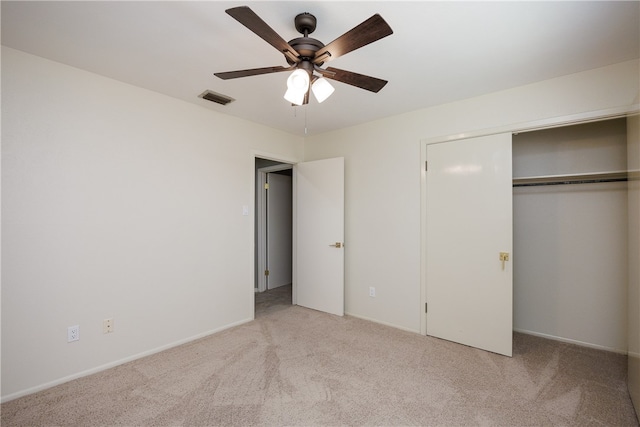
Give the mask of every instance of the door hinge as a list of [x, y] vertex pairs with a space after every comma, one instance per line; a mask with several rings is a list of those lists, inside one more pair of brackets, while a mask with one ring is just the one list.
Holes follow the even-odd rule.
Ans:
[[264, 274], [266, 275], [264, 276], [269, 276], [269, 270], [265, 270]]
[[264, 189], [267, 190], [269, 189], [269, 183], [265, 183], [264, 185]]
[[429, 162], [425, 161], [425, 171], [428, 171], [428, 163]]
[[427, 309], [428, 303], [425, 303], [425, 313], [429, 312], [428, 311]]

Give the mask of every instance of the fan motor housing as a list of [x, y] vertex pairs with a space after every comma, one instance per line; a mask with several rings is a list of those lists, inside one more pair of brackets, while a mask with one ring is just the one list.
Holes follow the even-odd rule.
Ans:
[[[291, 47], [301, 56], [303, 60], [307, 59], [308, 60], [315, 58], [315, 53], [325, 45], [318, 40], [308, 37], [301, 37], [292, 40], [288, 42]], [[287, 62], [291, 65], [295, 62], [293, 62], [287, 58]]]
[[[288, 42], [291, 47], [297, 52], [303, 61], [307, 61], [311, 60], [315, 57], [315, 53], [325, 45], [323, 43], [316, 39], [308, 37], [308, 35], [314, 32], [316, 28], [317, 20], [315, 16], [307, 12], [305, 12], [297, 15], [294, 20], [296, 30], [304, 36], [297, 38]], [[291, 66], [295, 63], [285, 56], [286, 60]]]

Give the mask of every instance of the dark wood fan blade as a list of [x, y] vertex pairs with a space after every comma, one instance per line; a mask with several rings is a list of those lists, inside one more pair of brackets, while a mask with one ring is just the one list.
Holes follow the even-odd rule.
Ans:
[[299, 62], [298, 53], [279, 35], [254, 12], [248, 6], [242, 6], [238, 7], [232, 8], [226, 10], [226, 13], [231, 16], [275, 48], [295, 62]]
[[290, 67], [274, 66], [272, 67], [268, 67], [251, 69], [234, 71], [226, 72], [214, 73], [214, 75], [224, 80], [258, 75], [265, 74], [287, 71], [293, 69]]
[[377, 93], [387, 84], [388, 81], [368, 76], [349, 71], [329, 67], [325, 70], [330, 73], [322, 73], [325, 78], [334, 80]]
[[394, 33], [393, 31], [383, 18], [378, 14], [376, 14], [317, 51], [313, 62], [316, 64], [329, 61], [378, 40]]

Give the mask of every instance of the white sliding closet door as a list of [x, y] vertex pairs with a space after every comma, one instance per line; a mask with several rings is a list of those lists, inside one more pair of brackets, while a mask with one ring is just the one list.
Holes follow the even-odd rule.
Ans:
[[[427, 145], [427, 174], [427, 334], [448, 340], [509, 356], [512, 354], [512, 313], [513, 309], [512, 270], [512, 182], [511, 133]], [[507, 253], [510, 259], [502, 263], [500, 253]]]

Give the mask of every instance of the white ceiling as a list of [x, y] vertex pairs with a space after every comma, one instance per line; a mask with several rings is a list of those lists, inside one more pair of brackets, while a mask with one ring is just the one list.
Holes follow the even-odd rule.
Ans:
[[[60, 2], [2, 1], [2, 44], [17, 49], [180, 99], [223, 113], [240, 117], [299, 135], [319, 133], [402, 113], [640, 57], [640, 1], [510, 2], [286, 1], [220, 2], [216, 1]], [[295, 30], [293, 20], [298, 13], [309, 12], [317, 17], [317, 30], [310, 36], [327, 44], [375, 13], [380, 13], [394, 31], [392, 35], [334, 60], [327, 65], [388, 80], [388, 85], [376, 94], [337, 82], [332, 82], [337, 91], [321, 105], [312, 99], [307, 107], [293, 107], [283, 99], [288, 73], [278, 73], [224, 81], [213, 76], [214, 72], [282, 65], [287, 65], [283, 56], [275, 49], [225, 13], [225, 9], [246, 4], [287, 41], [300, 36]], [[237, 99], [225, 107], [198, 98], [207, 89]]]

